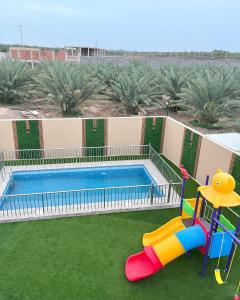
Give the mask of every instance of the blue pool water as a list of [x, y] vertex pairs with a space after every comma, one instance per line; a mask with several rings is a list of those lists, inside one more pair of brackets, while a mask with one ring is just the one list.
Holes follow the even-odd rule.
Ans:
[[[11, 197], [2, 197], [0, 209], [4, 210], [9, 209], [13, 210], [17, 208], [33, 208], [45, 206], [56, 206], [78, 204], [94, 203], [106, 201], [110, 201], [129, 200], [149, 197], [150, 190], [152, 184], [156, 185], [154, 180], [143, 165], [134, 165], [130, 166], [123, 166], [88, 168], [64, 169], [29, 171], [22, 171], [14, 172], [11, 180], [5, 190], [4, 195], [11, 195]], [[154, 194], [161, 197], [161, 192], [154, 187]], [[104, 188], [112, 188], [105, 191]]]

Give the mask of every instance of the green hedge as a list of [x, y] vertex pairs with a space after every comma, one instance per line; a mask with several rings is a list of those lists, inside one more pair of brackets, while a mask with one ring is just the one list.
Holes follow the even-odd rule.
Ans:
[[240, 194], [240, 156], [236, 155], [235, 160], [233, 166], [232, 175], [235, 179], [236, 183], [236, 192]]
[[[103, 119], [98, 119], [96, 120], [97, 124], [97, 128], [95, 130], [93, 127], [93, 121], [92, 119], [88, 119], [86, 120], [85, 135], [86, 139], [85, 144], [86, 147], [99, 147], [104, 146], [105, 125], [105, 123]], [[98, 149], [92, 150], [94, 149], [89, 149], [87, 155], [103, 155], [103, 151]]]
[[[196, 162], [197, 152], [198, 150], [199, 136], [198, 134], [188, 129], [186, 129], [185, 135], [183, 148], [182, 163], [187, 170], [190, 175], [193, 176]], [[193, 133], [192, 142], [191, 141], [191, 136]]]
[[144, 144], [146, 145], [150, 143], [151, 143], [152, 147], [159, 153], [160, 151], [160, 146], [163, 130], [164, 118], [156, 118], [156, 125], [157, 126], [153, 127], [153, 118], [146, 118], [145, 128], [144, 133]]
[[[16, 121], [16, 126], [18, 142], [18, 146], [20, 150], [27, 149], [40, 149], [39, 130], [38, 125], [38, 121], [36, 120], [30, 120], [29, 123], [30, 130], [28, 134], [26, 127], [26, 121], [20, 120], [22, 121]], [[28, 153], [21, 153], [21, 157], [19, 158], [27, 158]], [[39, 156], [39, 152], [36, 152], [34, 157], [31, 158], [38, 158]]]

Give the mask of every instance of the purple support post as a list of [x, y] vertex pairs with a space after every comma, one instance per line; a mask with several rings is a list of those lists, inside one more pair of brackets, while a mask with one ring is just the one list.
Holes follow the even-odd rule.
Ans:
[[[227, 272], [228, 271], [233, 257], [235, 246], [234, 242], [233, 241], [230, 253], [228, 257], [228, 260], [226, 265], [225, 272]], [[237, 238], [240, 233], [240, 217], [237, 224], [236, 233], [235, 231], [235, 235]]]
[[180, 208], [180, 217], [182, 215], [182, 211], [183, 205], [184, 195], [186, 183], [186, 179], [184, 176], [183, 180], [181, 193]]
[[200, 196], [200, 192], [197, 192], [196, 201], [195, 207], [194, 210], [194, 214], [192, 224], [192, 226], [194, 226], [196, 217], [197, 215], [199, 200]]
[[[219, 222], [221, 211], [221, 207], [218, 208], [218, 213], [216, 217], [216, 218]], [[218, 226], [219, 226], [218, 223], [215, 223], [214, 232], [217, 232]]]
[[210, 246], [212, 241], [213, 233], [215, 232], [217, 225], [215, 221], [213, 220], [216, 219], [214, 218], [219, 219], [220, 215], [221, 208], [216, 209], [214, 208], [212, 216], [212, 221], [210, 229], [208, 236], [208, 239], [205, 253], [204, 257], [203, 262], [201, 273], [201, 277], [204, 277], [206, 274], [207, 264], [209, 253]]
[[[204, 197], [202, 197], [202, 204], [200, 214], [201, 219], [204, 215], [205, 208], [206, 204], [206, 201]], [[209, 175], [206, 176], [205, 185], [208, 185], [209, 181]]]

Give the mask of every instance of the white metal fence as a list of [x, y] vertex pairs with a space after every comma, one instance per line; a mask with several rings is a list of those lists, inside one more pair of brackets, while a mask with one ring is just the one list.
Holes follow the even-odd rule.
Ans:
[[28, 165], [62, 163], [90, 162], [99, 161], [123, 160], [142, 159], [146, 159], [149, 157], [150, 147], [152, 146], [146, 145], [129, 145], [127, 146], [113, 146], [91, 147], [67, 148], [58, 148], [36, 149], [11, 150], [7, 151], [2, 151], [2, 155], [4, 163], [7, 166]]
[[[31, 218], [42, 216], [50, 216], [72, 214], [87, 213], [116, 210], [133, 209], [168, 206], [175, 206], [179, 204], [181, 191], [182, 180], [175, 172], [150, 145], [140, 145], [142, 146], [103, 147], [68, 149], [41, 149], [6, 151], [2, 151], [2, 157], [3, 167], [1, 172], [8, 170], [9, 166], [25, 166], [34, 165], [35, 170], [41, 165], [50, 164], [72, 164], [84, 162], [88, 162], [132, 160], [151, 160], [152, 162], [168, 183], [160, 184], [153, 183], [148, 185], [143, 185], [112, 187], [74, 190], [12, 195], [4, 195], [0, 197], [0, 220], [8, 220], [20, 218]], [[14, 184], [14, 177], [10, 176], [9, 184]]]

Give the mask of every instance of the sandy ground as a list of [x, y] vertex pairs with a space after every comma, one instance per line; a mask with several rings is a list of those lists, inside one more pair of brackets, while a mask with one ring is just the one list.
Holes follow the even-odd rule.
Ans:
[[[5, 106], [0, 106], [0, 119], [34, 119], [51, 118], [62, 117], [55, 105], [50, 103], [44, 99], [36, 99], [32, 101]], [[97, 97], [87, 100], [78, 106], [78, 109], [83, 117], [107, 117], [112, 116], [114, 117], [129, 116], [126, 112], [126, 110], [123, 104], [117, 101], [111, 101], [107, 96], [99, 95]], [[218, 132], [222, 132], [225, 130], [210, 130], [198, 127], [194, 127], [189, 123], [194, 117], [174, 113], [170, 113], [169, 116], [205, 134]], [[167, 114], [158, 108], [154, 107], [142, 107], [139, 115], [158, 115], [160, 116]], [[227, 132], [232, 131], [228, 129]]]

